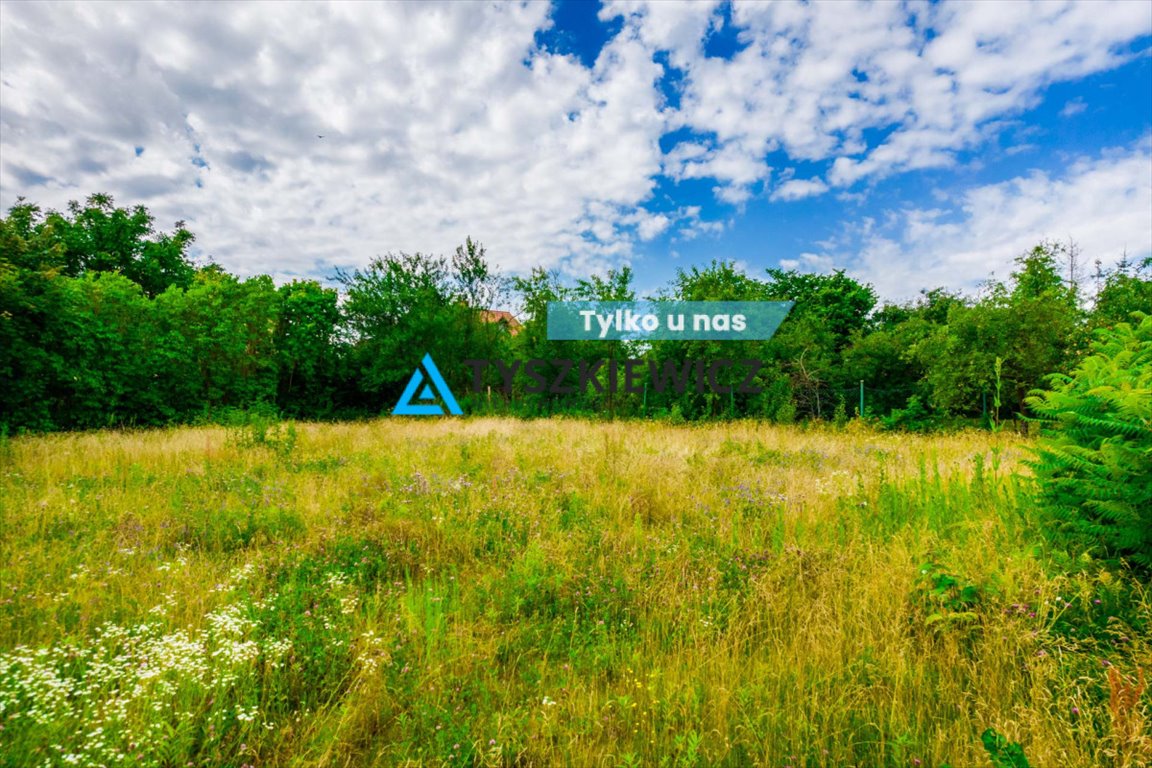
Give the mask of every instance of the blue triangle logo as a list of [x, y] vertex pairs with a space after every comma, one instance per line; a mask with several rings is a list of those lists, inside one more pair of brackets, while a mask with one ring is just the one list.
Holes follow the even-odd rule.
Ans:
[[[420, 365], [414, 372], [399, 400], [393, 410], [393, 415], [419, 416], [426, 415], [444, 415], [444, 408], [435, 402], [418, 404], [411, 402], [419, 389], [418, 399], [423, 401], [434, 400], [437, 394], [443, 400], [448, 412], [454, 415], [464, 415], [461, 409], [429, 354], [425, 354]], [[425, 373], [430, 382], [425, 383]]]

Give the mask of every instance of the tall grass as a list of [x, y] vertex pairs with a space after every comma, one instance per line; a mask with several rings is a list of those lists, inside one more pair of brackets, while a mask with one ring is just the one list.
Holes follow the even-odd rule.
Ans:
[[990, 766], [979, 736], [989, 728], [1020, 744], [1033, 766], [1148, 766], [1150, 704], [1137, 669], [1152, 667], [1149, 594], [1127, 576], [1059, 560], [1047, 551], [1017, 472], [1026, 447], [1019, 437], [981, 433], [929, 437], [772, 427], [750, 422], [697, 426], [550, 421], [385, 419], [371, 424], [296, 425], [290, 444], [238, 440], [221, 428], [12, 438], [0, 457], [0, 763], [7, 765], [311, 765]]

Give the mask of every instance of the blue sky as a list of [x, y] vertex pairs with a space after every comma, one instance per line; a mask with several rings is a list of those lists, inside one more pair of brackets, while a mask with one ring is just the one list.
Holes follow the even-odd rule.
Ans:
[[389, 251], [449, 252], [468, 235], [485, 243], [492, 259], [511, 273], [543, 266], [573, 277], [631, 263], [642, 291], [658, 289], [680, 268], [729, 258], [754, 275], [776, 265], [819, 272], [839, 268], [874, 284], [884, 298], [904, 299], [933, 286], [972, 290], [991, 273], [1006, 277], [1014, 257], [1042, 239], [1075, 240], [1088, 262], [1152, 254], [1152, 3], [683, 3], [622, 2], [256, 5], [50, 4], [4, 3], [0, 17], [0, 205], [7, 209], [19, 195], [56, 209], [98, 190], [112, 193], [120, 204], [146, 204], [164, 229], [180, 218], [197, 234], [197, 253], [242, 274], [321, 278]]

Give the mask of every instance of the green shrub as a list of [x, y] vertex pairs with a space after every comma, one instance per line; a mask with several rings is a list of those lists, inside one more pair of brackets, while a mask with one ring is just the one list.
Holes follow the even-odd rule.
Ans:
[[981, 734], [981, 740], [992, 762], [993, 768], [1030, 768], [1030, 765], [1020, 744], [1016, 742], [1010, 742], [993, 728], [988, 728]]
[[922, 402], [920, 397], [914, 394], [908, 400], [904, 409], [894, 409], [886, 416], [880, 418], [879, 423], [882, 429], [892, 431], [909, 431], [918, 432], [929, 431], [938, 425], [938, 421], [930, 409]]
[[979, 617], [978, 611], [984, 601], [989, 590], [958, 575], [948, 572], [941, 564], [930, 562], [921, 566], [914, 596], [914, 603], [924, 614], [923, 622], [925, 626], [940, 628], [966, 624], [978, 621]]
[[282, 422], [277, 411], [270, 406], [263, 405], [244, 410], [237, 409], [228, 412], [224, 421], [229, 429], [229, 443], [244, 449], [266, 448], [281, 458], [287, 459], [295, 450], [297, 438], [294, 422]]
[[1152, 316], [1134, 312], [1136, 324], [1121, 323], [1110, 329], [1099, 330], [1090, 354], [1071, 375], [1053, 375], [1051, 391], [1036, 391], [1025, 401], [1045, 426], [1035, 451], [1036, 459], [1029, 463], [1036, 475], [1040, 505], [1049, 513], [1056, 535], [1070, 543], [1083, 543], [1100, 548], [1107, 557], [1124, 558], [1147, 573], [1152, 571]]

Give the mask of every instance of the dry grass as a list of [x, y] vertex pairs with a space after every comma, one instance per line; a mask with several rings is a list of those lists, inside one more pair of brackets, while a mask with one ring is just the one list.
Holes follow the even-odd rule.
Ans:
[[874, 766], [989, 765], [978, 736], [988, 726], [1021, 743], [1033, 766], [1149, 765], [1149, 741], [1140, 733], [1151, 709], [1136, 668], [1149, 666], [1150, 597], [1128, 577], [1088, 568], [1071, 575], [1049, 559], [1016, 478], [1026, 447], [1018, 438], [978, 433], [933, 437], [775, 427], [752, 422], [694, 427], [567, 421], [385, 419], [365, 424], [297, 425], [296, 443], [280, 451], [248, 446], [220, 427], [21, 438], [0, 446], [0, 751], [10, 764], [297, 765], [665, 765]]

